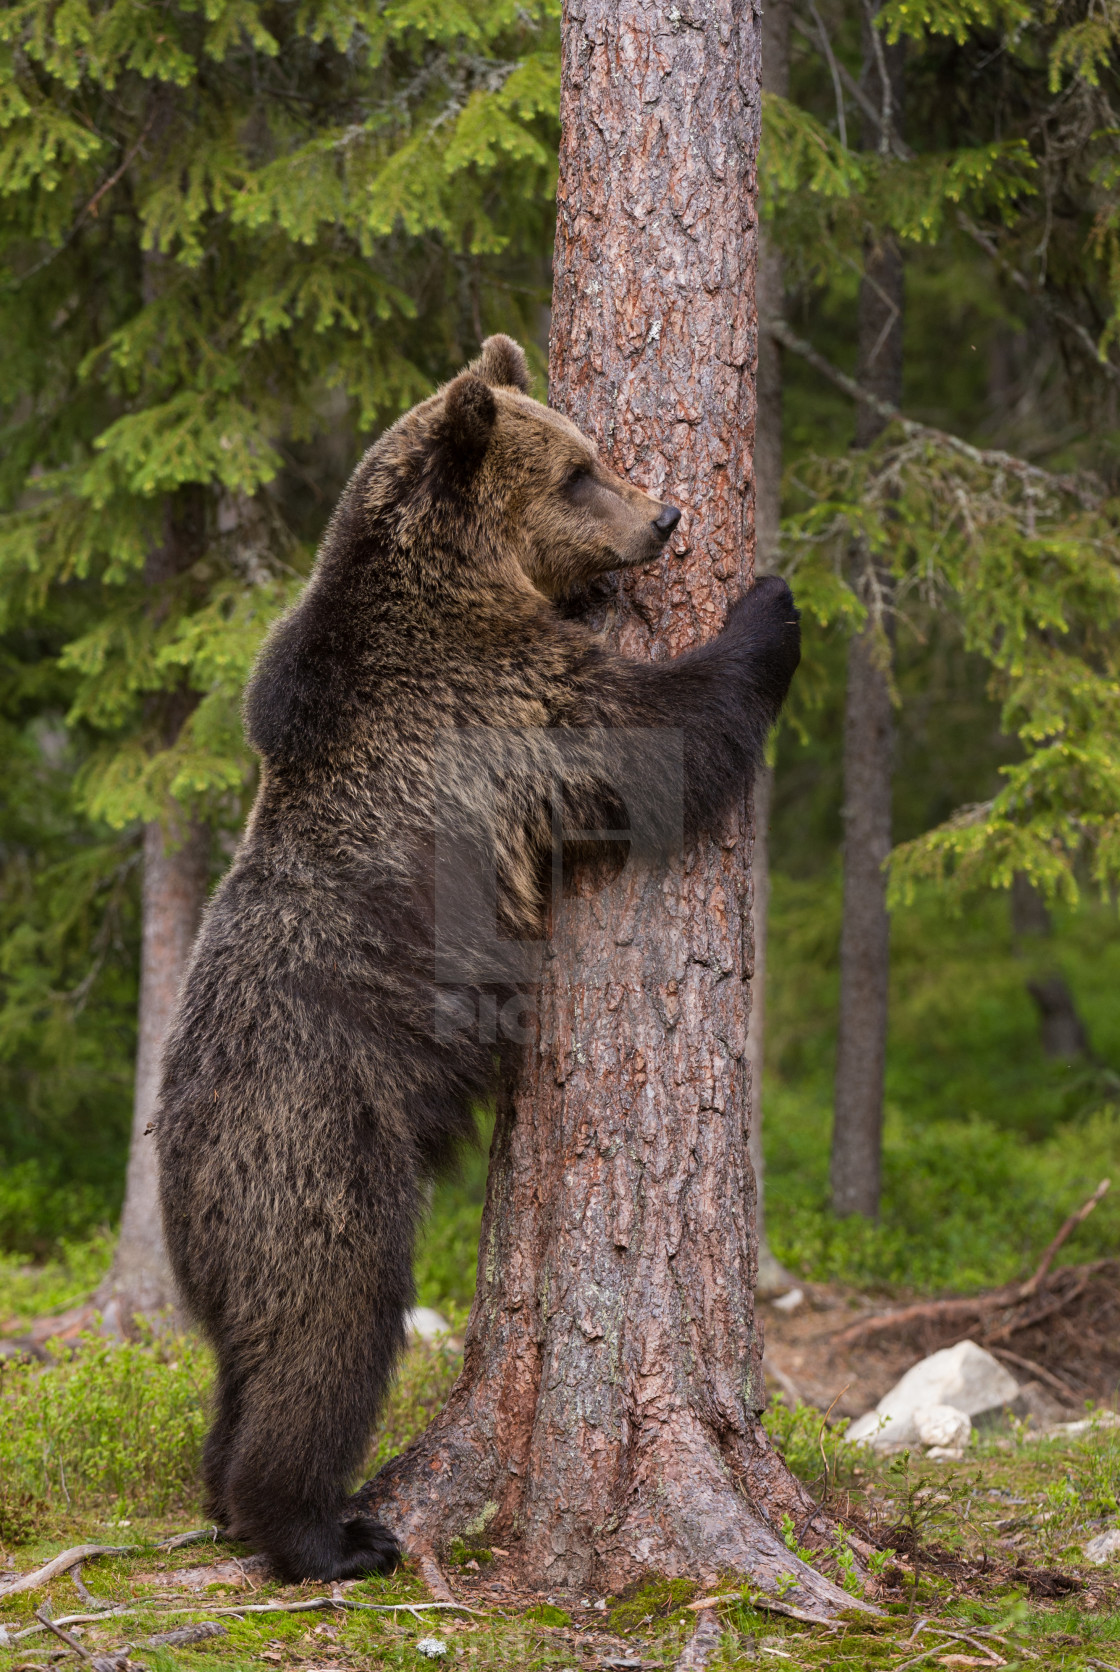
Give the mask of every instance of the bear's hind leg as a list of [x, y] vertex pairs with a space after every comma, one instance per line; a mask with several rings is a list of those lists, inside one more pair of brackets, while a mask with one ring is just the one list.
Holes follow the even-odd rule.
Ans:
[[227, 1476], [234, 1447], [241, 1406], [241, 1382], [233, 1369], [222, 1361], [226, 1356], [219, 1345], [218, 1352], [219, 1368], [214, 1394], [213, 1417], [204, 1447], [202, 1469], [205, 1487], [207, 1511], [219, 1528], [226, 1529], [229, 1524], [230, 1513], [227, 1492]]
[[340, 1579], [393, 1571], [401, 1553], [394, 1537], [383, 1525], [366, 1518], [346, 1519], [349, 1488], [362, 1461], [403, 1332], [403, 1308], [381, 1322], [363, 1342], [350, 1339], [329, 1316], [328, 1303], [297, 1339], [275, 1341], [270, 1363], [245, 1382], [236, 1434], [225, 1477], [225, 1494], [230, 1514], [229, 1531], [269, 1557], [277, 1571], [289, 1581]]

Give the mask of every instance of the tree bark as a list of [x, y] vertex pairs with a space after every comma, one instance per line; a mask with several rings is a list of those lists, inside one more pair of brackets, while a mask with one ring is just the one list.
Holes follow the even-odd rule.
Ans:
[[[744, 1047], [750, 982], [750, 832], [743, 803], [718, 836], [691, 847], [667, 874], [630, 866], [604, 887], [577, 872], [546, 946], [536, 1039], [501, 1094], [463, 1372], [445, 1409], [415, 1446], [385, 1468], [359, 1497], [421, 1553], [472, 1533], [508, 1548], [511, 1576], [552, 1593], [616, 1590], [645, 1572], [702, 1576], [735, 1569], [774, 1595], [792, 1575], [791, 1603], [823, 1618], [853, 1600], [792, 1555], [775, 1529], [784, 1510], [804, 1525], [813, 1508], [762, 1430], [761, 1338], [753, 1317], [755, 1254]], [[687, 19], [648, 0], [567, 0], [563, 26], [562, 126], [550, 396], [632, 480], [687, 509], [676, 554], [617, 585], [612, 641], [633, 656], [671, 655], [719, 630], [730, 600], [751, 580], [755, 191], [760, 38], [747, 0], [695, 0]]]
[[137, 1314], [150, 1316], [176, 1307], [176, 1291], [164, 1245], [158, 1195], [155, 1145], [149, 1129], [157, 1104], [163, 1043], [176, 1010], [177, 996], [206, 895], [210, 837], [207, 827], [191, 823], [178, 846], [171, 846], [158, 821], [145, 825], [139, 1018], [133, 1118], [124, 1205], [114, 1265], [97, 1298], [106, 1331], [127, 1335]]
[[[144, 827], [141, 965], [134, 1106], [122, 1220], [113, 1266], [94, 1297], [106, 1333], [129, 1334], [137, 1315], [152, 1316], [176, 1310], [177, 1296], [164, 1244], [158, 1194], [155, 1145], [149, 1130], [158, 1097], [162, 1048], [175, 1012], [178, 993], [206, 897], [211, 835], [206, 825], [169, 816], [165, 826], [154, 820]], [[148, 555], [144, 579], [153, 592], [153, 610], [164, 608], [160, 590], [195, 562], [204, 542], [204, 505], [199, 490], [187, 490], [167, 505], [163, 543]], [[151, 697], [147, 716], [157, 745], [171, 746], [197, 700], [189, 691], [179, 690]]]
[[[889, 932], [884, 865], [891, 848], [892, 699], [885, 659], [893, 636], [890, 573], [861, 552], [855, 555], [858, 588], [871, 611], [867, 625], [850, 642], [844, 733], [844, 886], [840, 958], [840, 1000], [831, 1173], [833, 1210], [839, 1215], [878, 1216], [881, 1184], [881, 1148], [889, 983]], [[899, 407], [902, 394], [903, 263], [897, 242], [889, 235], [867, 249], [858, 302], [858, 380], [882, 399]], [[886, 144], [900, 128], [903, 87], [903, 45], [890, 47], [865, 24], [865, 84], [881, 107], [882, 125], [865, 118], [863, 148]], [[883, 418], [862, 402], [856, 412], [856, 447], [869, 447], [885, 425]]]
[[[763, 1300], [789, 1290], [794, 1280], [769, 1247], [765, 1219], [765, 1176], [762, 1134], [768, 915], [770, 885], [769, 828], [775, 772], [767, 763], [758, 772], [751, 801], [754, 838], [752, 862], [754, 973], [751, 985], [747, 1053], [750, 1082], [750, 1157], [755, 1177], [758, 1262], [756, 1293]], [[759, 574], [772, 571], [778, 559], [782, 472], [782, 356], [780, 347], [764, 328], [767, 321], [784, 315], [784, 272], [781, 252], [760, 222], [758, 229], [757, 294], [759, 324], [757, 375], [757, 410], [754, 452], [756, 569]], [[791, 0], [772, 0], [762, 13], [762, 89], [784, 96], [788, 94]]]

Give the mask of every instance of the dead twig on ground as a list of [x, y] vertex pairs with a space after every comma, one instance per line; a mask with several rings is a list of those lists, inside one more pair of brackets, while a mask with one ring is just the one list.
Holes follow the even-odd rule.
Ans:
[[[124, 1605], [103, 1610], [97, 1613], [79, 1613], [61, 1616], [52, 1623], [58, 1626], [65, 1626], [98, 1622], [142, 1611], [143, 1605]], [[10, 1641], [14, 1643], [40, 1633], [48, 1628], [42, 1624], [36, 1624], [10, 1634]]]
[[[840, 1331], [832, 1340], [837, 1347], [849, 1346], [873, 1336], [920, 1322], [947, 1322], [970, 1319], [982, 1320], [994, 1312], [1022, 1306], [1041, 1295], [1054, 1257], [1073, 1230], [1085, 1220], [1110, 1188], [1110, 1180], [1105, 1179], [1075, 1213], [1070, 1215], [1044, 1253], [1033, 1275], [1023, 1282], [971, 1297], [955, 1297], [915, 1304], [857, 1322]], [[1024, 1316], [1012, 1316], [987, 1333], [986, 1341], [999, 1342], [1068, 1306], [1083, 1293], [1093, 1274], [1111, 1261], [1105, 1260], [1062, 1269], [1074, 1275], [1074, 1284], [1051, 1298], [1040, 1310], [1028, 1308]], [[1060, 1280], [1063, 1273], [1057, 1273], [1054, 1281]]]
[[212, 1527], [202, 1528], [169, 1537], [156, 1543], [155, 1549], [171, 1551], [202, 1542], [216, 1542], [227, 1539], [226, 1531], [216, 1525]]
[[718, 1616], [709, 1608], [699, 1613], [696, 1627], [676, 1664], [675, 1672], [702, 1672], [719, 1648], [722, 1634]]
[[339, 1609], [347, 1611], [412, 1612], [427, 1610], [454, 1609], [481, 1618], [487, 1618], [484, 1613], [459, 1602], [442, 1600], [384, 1605], [366, 1603], [347, 1598], [319, 1597], [288, 1603], [279, 1602], [237, 1605], [207, 1610], [214, 1615], [235, 1616], [263, 1613], [294, 1613], [324, 1609]]
[[139, 1546], [109, 1546], [98, 1544], [83, 1544], [64, 1551], [40, 1568], [19, 1578], [0, 1591], [0, 1602], [18, 1593], [39, 1588], [84, 1560], [105, 1555], [130, 1554], [137, 1550]]

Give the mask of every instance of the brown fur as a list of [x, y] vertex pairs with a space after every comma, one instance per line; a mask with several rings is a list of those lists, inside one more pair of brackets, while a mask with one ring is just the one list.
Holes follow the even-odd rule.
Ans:
[[[404, 417], [366, 453], [336, 509], [303, 599], [269, 636], [246, 695], [247, 733], [263, 759], [260, 791], [236, 858], [205, 916], [165, 1059], [158, 1137], [165, 1232], [182, 1294], [217, 1350], [219, 1395], [204, 1465], [212, 1512], [292, 1579], [342, 1577], [390, 1567], [398, 1554], [391, 1533], [346, 1508], [403, 1335], [422, 1183], [472, 1130], [472, 1107], [491, 1085], [495, 1050], [470, 1008], [480, 991], [513, 992], [524, 979], [516, 938], [539, 935], [552, 851], [551, 793], [565, 727], [588, 739], [586, 751], [564, 767], [564, 821], [584, 829], [634, 815], [613, 787], [610, 738], [622, 728], [670, 728], [684, 739], [684, 829], [709, 825], [744, 788], [799, 659], [797, 615], [784, 582], [765, 580], [738, 603], [717, 640], [675, 661], [637, 664], [614, 655], [556, 603], [594, 577], [658, 557], [677, 515], [611, 474], [572, 424], [528, 397], [524, 357], [516, 344], [497, 336], [470, 369]], [[465, 1011], [451, 1027], [436, 1027], [439, 996], [434, 967], [436, 851], [473, 851], [495, 872], [509, 969], [484, 971], [470, 911], [449, 924]], [[653, 794], [641, 813], [662, 849], [673, 840]], [[493, 728], [510, 746], [479, 743], [469, 727]]]

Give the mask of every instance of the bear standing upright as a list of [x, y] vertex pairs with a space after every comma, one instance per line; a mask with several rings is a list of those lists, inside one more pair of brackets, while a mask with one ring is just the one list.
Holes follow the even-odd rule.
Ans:
[[[784, 581], [763, 579], [736, 604], [718, 638], [674, 660], [635, 663], [618, 655], [557, 604], [600, 575], [660, 558], [680, 514], [613, 475], [574, 425], [529, 397], [525, 355], [508, 337], [491, 337], [469, 369], [402, 418], [365, 454], [330, 521], [307, 591], [265, 643], [246, 694], [246, 733], [262, 759], [260, 790], [234, 863], [205, 914], [166, 1051], [157, 1132], [166, 1241], [184, 1301], [212, 1342], [218, 1361], [216, 1409], [203, 1460], [211, 1513], [293, 1580], [342, 1578], [390, 1569], [400, 1553], [391, 1532], [347, 1504], [402, 1340], [424, 1183], [472, 1130], [472, 1107], [493, 1085], [495, 1045], [469, 1005], [441, 1014], [436, 974], [437, 850], [461, 837], [493, 872], [498, 947], [540, 937], [553, 855], [557, 740], [566, 735], [589, 740], [560, 770], [565, 825], [616, 828], [626, 815], [609, 760], [611, 738], [662, 729], [681, 739], [685, 836], [716, 822], [747, 786], [800, 657], [798, 616]], [[451, 927], [463, 994], [519, 985], [517, 969], [487, 973], [471, 911]], [[518, 741], [507, 762], [501, 738]]]

